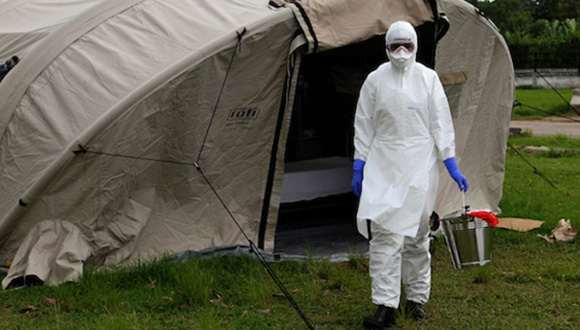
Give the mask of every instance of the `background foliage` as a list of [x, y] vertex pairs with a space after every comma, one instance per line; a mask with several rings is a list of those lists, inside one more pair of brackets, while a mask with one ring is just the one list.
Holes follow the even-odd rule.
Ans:
[[496, 0], [494, 1], [470, 1], [484, 12], [486, 16], [490, 18], [505, 38], [510, 50], [516, 69], [544, 68], [580, 68], [580, 1], [576, 0]]

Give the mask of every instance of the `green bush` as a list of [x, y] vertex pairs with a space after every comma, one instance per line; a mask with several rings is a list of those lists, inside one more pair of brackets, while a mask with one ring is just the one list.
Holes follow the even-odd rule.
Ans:
[[541, 2], [513, 0], [477, 1], [477, 6], [494, 22], [504, 37], [509, 47], [515, 69], [552, 68], [580, 68], [580, 20], [578, 13], [580, 6], [572, 0], [555, 2]]

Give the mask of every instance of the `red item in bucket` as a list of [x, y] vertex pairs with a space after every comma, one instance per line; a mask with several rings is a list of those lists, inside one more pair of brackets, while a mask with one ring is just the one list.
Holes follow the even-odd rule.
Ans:
[[497, 226], [499, 222], [498, 218], [493, 214], [487, 211], [473, 211], [466, 214], [469, 216], [476, 217], [481, 219], [485, 221], [490, 225], [493, 227]]

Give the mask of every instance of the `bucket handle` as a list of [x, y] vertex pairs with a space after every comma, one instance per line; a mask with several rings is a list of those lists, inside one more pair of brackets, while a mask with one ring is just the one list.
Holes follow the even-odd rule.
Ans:
[[465, 215], [478, 218], [483, 220], [493, 227], [497, 227], [497, 226], [499, 222], [498, 218], [493, 214], [491, 212], [485, 211], [478, 211], [468, 212], [468, 210], [469, 206], [466, 205], [465, 190], [462, 190], [463, 204], [463, 208], [462, 213], [465, 217]]
[[462, 190], [463, 204], [462, 214], [465, 215], [466, 215], [468, 207], [469, 206], [466, 206], [465, 190]]

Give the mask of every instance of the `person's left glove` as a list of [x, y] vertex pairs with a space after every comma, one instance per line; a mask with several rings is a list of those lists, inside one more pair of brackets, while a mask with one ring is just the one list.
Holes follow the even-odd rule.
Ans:
[[354, 193], [357, 197], [360, 197], [362, 192], [363, 171], [365, 163], [364, 161], [359, 159], [355, 159], [353, 166], [354, 173], [353, 174], [353, 178], [351, 183], [351, 187]]
[[459, 170], [455, 157], [452, 157], [445, 160], [444, 159], [444, 163], [450, 175], [453, 179], [458, 185], [460, 190], [465, 191], [467, 191], [469, 187], [467, 180], [461, 173]]

